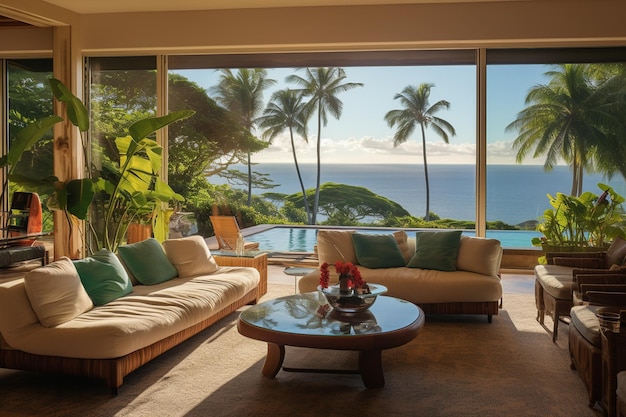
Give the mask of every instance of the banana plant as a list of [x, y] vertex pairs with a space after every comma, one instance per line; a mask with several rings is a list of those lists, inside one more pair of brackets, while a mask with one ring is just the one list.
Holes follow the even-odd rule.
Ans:
[[[162, 147], [148, 136], [167, 125], [191, 117], [195, 111], [177, 111], [161, 117], [151, 117], [137, 121], [128, 128], [129, 135], [114, 140], [119, 156], [119, 164], [111, 161], [106, 161], [101, 170], [90, 164], [90, 151], [87, 135], [90, 123], [88, 111], [81, 101], [60, 81], [53, 78], [49, 82], [56, 99], [65, 104], [67, 118], [80, 132], [82, 150], [85, 163], [85, 178], [61, 181], [56, 177], [42, 179], [22, 178], [22, 182], [54, 185], [54, 191], [47, 203], [48, 208], [61, 210], [68, 215], [85, 221], [92, 213], [93, 217], [89, 223], [91, 239], [87, 242], [91, 252], [104, 248], [116, 251], [118, 246], [124, 242], [128, 225], [132, 222], [147, 218], [162, 222], [169, 202], [184, 200], [158, 177], [162, 164]], [[58, 116], [50, 116], [33, 123], [22, 130], [16, 137], [8, 154], [0, 159], [0, 167], [10, 165], [9, 175], [22, 154], [41, 138], [50, 128], [65, 119]]]
[[[172, 123], [194, 115], [194, 111], [177, 111], [161, 117], [154, 117], [140, 120], [132, 124], [128, 130], [131, 135], [115, 139], [115, 144], [119, 154], [119, 168], [114, 167], [107, 180], [102, 178], [94, 183], [96, 193], [103, 193], [108, 196], [108, 204], [104, 205], [103, 229], [104, 233], [97, 237], [101, 246], [115, 251], [123, 239], [130, 223], [148, 219], [153, 223], [157, 218], [161, 219], [168, 203], [172, 201], [184, 201], [183, 197], [173, 191], [170, 186], [160, 179], [159, 174], [162, 164], [162, 147], [154, 140], [146, 137], [156, 131]], [[116, 178], [111, 182], [110, 178]], [[155, 224], [153, 229], [157, 229]]]
[[85, 164], [86, 178], [72, 179], [66, 182], [56, 181], [55, 186], [55, 200], [52, 205], [82, 220], [89, 218], [90, 239], [88, 243], [91, 251], [106, 248], [115, 252], [120, 244], [124, 242], [128, 225], [149, 217], [153, 222], [162, 221], [170, 201], [183, 201], [183, 197], [176, 193], [159, 178], [163, 155], [163, 149], [155, 140], [148, 138], [149, 135], [170, 124], [187, 118], [193, 115], [194, 111], [177, 111], [161, 117], [149, 117], [133, 123], [128, 129], [128, 136], [115, 139], [115, 145], [119, 155], [119, 164], [109, 161], [104, 164], [101, 172], [88, 163], [90, 150], [86, 133], [89, 129], [89, 114], [82, 102], [58, 80], [53, 78], [49, 81], [56, 99], [65, 104], [68, 120], [80, 130], [81, 143]]

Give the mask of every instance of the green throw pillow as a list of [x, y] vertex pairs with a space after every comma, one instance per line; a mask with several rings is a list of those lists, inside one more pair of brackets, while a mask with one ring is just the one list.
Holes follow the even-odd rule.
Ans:
[[373, 269], [379, 268], [400, 267], [404, 267], [406, 263], [395, 238], [393, 234], [367, 234], [353, 233], [352, 239], [356, 255], [359, 265]]
[[145, 285], [152, 285], [167, 281], [177, 276], [178, 272], [177, 270], [167, 257], [160, 243], [155, 238], [150, 238], [139, 242], [118, 247], [120, 256], [125, 265], [139, 282]]
[[102, 249], [91, 256], [80, 260], [73, 261], [82, 283], [87, 293], [95, 305], [103, 305], [120, 297], [128, 294], [132, 292], [132, 285], [125, 269], [115, 254], [106, 249]]
[[442, 231], [432, 232], [417, 232], [416, 237], [416, 251], [407, 266], [413, 268], [429, 269], [445, 271], [455, 271], [457, 259], [460, 243], [461, 231]]

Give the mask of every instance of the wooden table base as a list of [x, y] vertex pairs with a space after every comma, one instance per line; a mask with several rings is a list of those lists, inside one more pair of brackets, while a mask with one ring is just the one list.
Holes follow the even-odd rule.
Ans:
[[[368, 350], [366, 351], [359, 351], [359, 357], [358, 362], [359, 366], [359, 370], [338, 370], [310, 368], [283, 368], [284, 371], [289, 372], [322, 373], [349, 374], [360, 374], [366, 388], [379, 388], [384, 387], [385, 381], [382, 367], [381, 350]], [[267, 356], [262, 371], [263, 376], [272, 379], [277, 375], [283, 365], [285, 354], [285, 346], [272, 343], [268, 343]]]

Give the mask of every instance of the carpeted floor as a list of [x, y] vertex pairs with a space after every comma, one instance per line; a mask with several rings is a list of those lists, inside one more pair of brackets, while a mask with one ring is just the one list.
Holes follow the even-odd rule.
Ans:
[[[567, 325], [561, 325], [558, 343], [553, 345], [550, 333], [536, 322], [533, 294], [505, 294], [503, 311], [489, 325], [484, 317], [430, 316], [419, 336], [408, 345], [382, 352], [386, 386], [379, 389], [365, 389], [359, 375], [313, 374], [280, 372], [274, 380], [261, 377], [266, 344], [240, 336], [236, 329], [237, 312], [126, 377], [118, 396], [112, 397], [108, 389], [99, 381], [0, 369], [0, 416], [342, 416], [402, 415], [407, 416], [600, 416], [599, 412], [588, 408], [584, 387], [575, 371], [570, 370], [567, 346]], [[291, 348], [287, 350], [285, 364], [293, 366], [351, 367], [355, 365], [356, 353]], [[293, 285], [271, 284], [267, 299], [294, 293]], [[552, 326], [548, 318], [545, 325]]]

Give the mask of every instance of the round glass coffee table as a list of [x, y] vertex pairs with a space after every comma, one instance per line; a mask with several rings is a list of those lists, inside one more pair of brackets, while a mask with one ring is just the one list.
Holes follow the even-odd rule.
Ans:
[[[374, 304], [366, 312], [349, 314], [333, 311], [327, 312], [319, 311], [320, 304], [325, 303], [323, 295], [315, 292], [278, 298], [252, 306], [240, 314], [237, 325], [239, 333], [250, 338], [267, 342], [268, 350], [262, 373], [265, 377], [274, 378], [282, 367], [285, 354], [285, 346], [292, 346], [323, 349], [359, 351], [359, 372], [366, 387], [371, 388], [381, 387], [385, 384], [380, 351], [404, 345], [414, 339], [424, 324], [424, 314], [419, 307], [407, 301], [385, 296], [379, 296]], [[324, 372], [326, 370], [307, 370], [290, 368], [285, 370], [295, 371]]]

